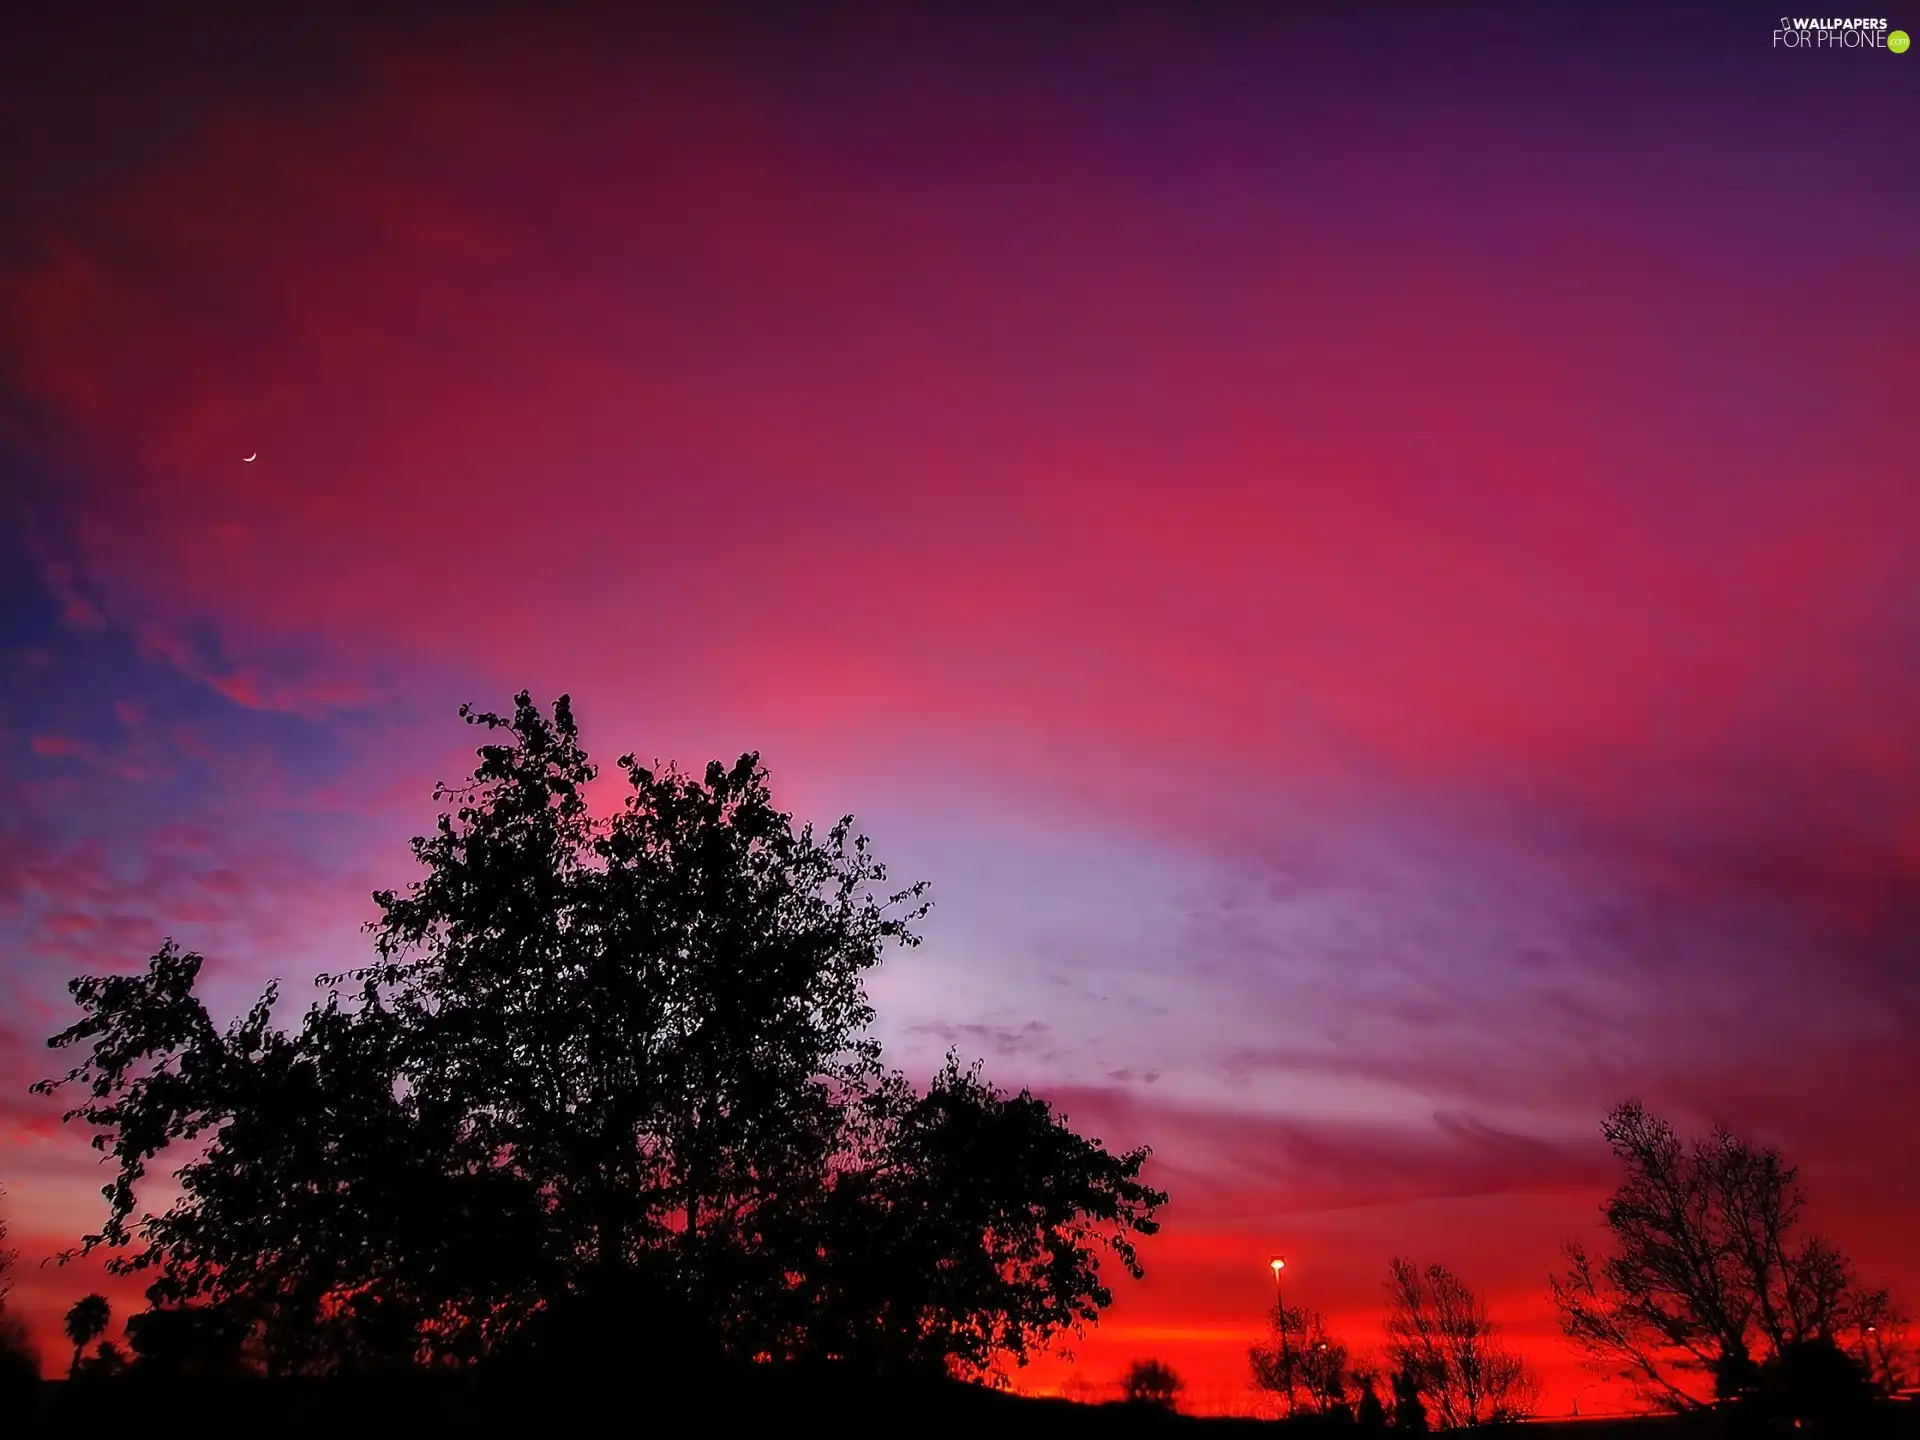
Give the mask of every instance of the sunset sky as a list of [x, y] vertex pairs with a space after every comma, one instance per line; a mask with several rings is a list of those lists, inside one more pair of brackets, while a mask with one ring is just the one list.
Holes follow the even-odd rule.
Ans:
[[21, 1260], [14, 1297], [64, 1370], [56, 1318], [98, 1275], [38, 1265], [102, 1218], [95, 1156], [26, 1085], [50, 1072], [70, 975], [138, 967], [167, 935], [205, 952], [218, 1009], [363, 957], [370, 890], [410, 879], [405, 839], [432, 824], [431, 788], [472, 758], [457, 706], [572, 693], [590, 747], [697, 764], [758, 748], [785, 808], [822, 821], [853, 810], [897, 876], [933, 882], [927, 945], [886, 965], [873, 986], [890, 1057], [924, 1074], [951, 1045], [1113, 1144], [1151, 1143], [1167, 1227], [1073, 1368], [1042, 1364], [1022, 1384], [1107, 1383], [1139, 1355], [1170, 1359], [1206, 1408], [1240, 1408], [1275, 1251], [1289, 1255], [1289, 1296], [1370, 1345], [1389, 1256], [1445, 1261], [1483, 1289], [1564, 1410], [1589, 1379], [1558, 1343], [1544, 1284], [1562, 1239], [1591, 1234], [1611, 1173], [1596, 1127], [1611, 1102], [1636, 1093], [1691, 1127], [1724, 1120], [1802, 1160], [1817, 1225], [1920, 1306], [1920, 431], [1920, 54], [1775, 49], [1778, 5], [1076, 7], [716, 7], [617, 20], [568, 6], [329, 7], [325, 23], [260, 12], [111, 26], [88, 13], [0, 21], [0, 1179]]

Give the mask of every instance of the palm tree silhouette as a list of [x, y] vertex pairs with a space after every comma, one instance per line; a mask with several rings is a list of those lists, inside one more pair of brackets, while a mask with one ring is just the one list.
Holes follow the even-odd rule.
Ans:
[[75, 1347], [69, 1376], [76, 1376], [84, 1349], [106, 1331], [111, 1315], [109, 1301], [95, 1292], [80, 1299], [67, 1312], [64, 1323], [65, 1333]]

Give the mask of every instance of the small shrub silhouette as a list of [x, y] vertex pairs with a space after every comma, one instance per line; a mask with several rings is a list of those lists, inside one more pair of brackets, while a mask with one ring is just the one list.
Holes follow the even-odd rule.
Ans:
[[1122, 1391], [1127, 1403], [1169, 1410], [1175, 1410], [1179, 1393], [1185, 1384], [1169, 1364], [1158, 1359], [1145, 1359], [1133, 1362], [1122, 1379]]

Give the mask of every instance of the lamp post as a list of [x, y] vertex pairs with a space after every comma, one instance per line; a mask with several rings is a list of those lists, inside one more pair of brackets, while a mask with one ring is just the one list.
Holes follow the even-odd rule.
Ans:
[[1276, 1298], [1276, 1324], [1280, 1334], [1282, 1379], [1285, 1390], [1287, 1412], [1290, 1418], [1294, 1411], [1294, 1398], [1289, 1335], [1283, 1297], [1282, 1274], [1286, 1266], [1285, 1258], [1275, 1254], [1269, 1262], [1274, 1278]]

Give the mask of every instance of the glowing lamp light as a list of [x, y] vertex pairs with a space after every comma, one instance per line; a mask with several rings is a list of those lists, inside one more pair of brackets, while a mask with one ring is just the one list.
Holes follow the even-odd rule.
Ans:
[[1276, 1277], [1285, 1267], [1286, 1263], [1283, 1258], [1276, 1256], [1269, 1261], [1271, 1270], [1275, 1273]]

